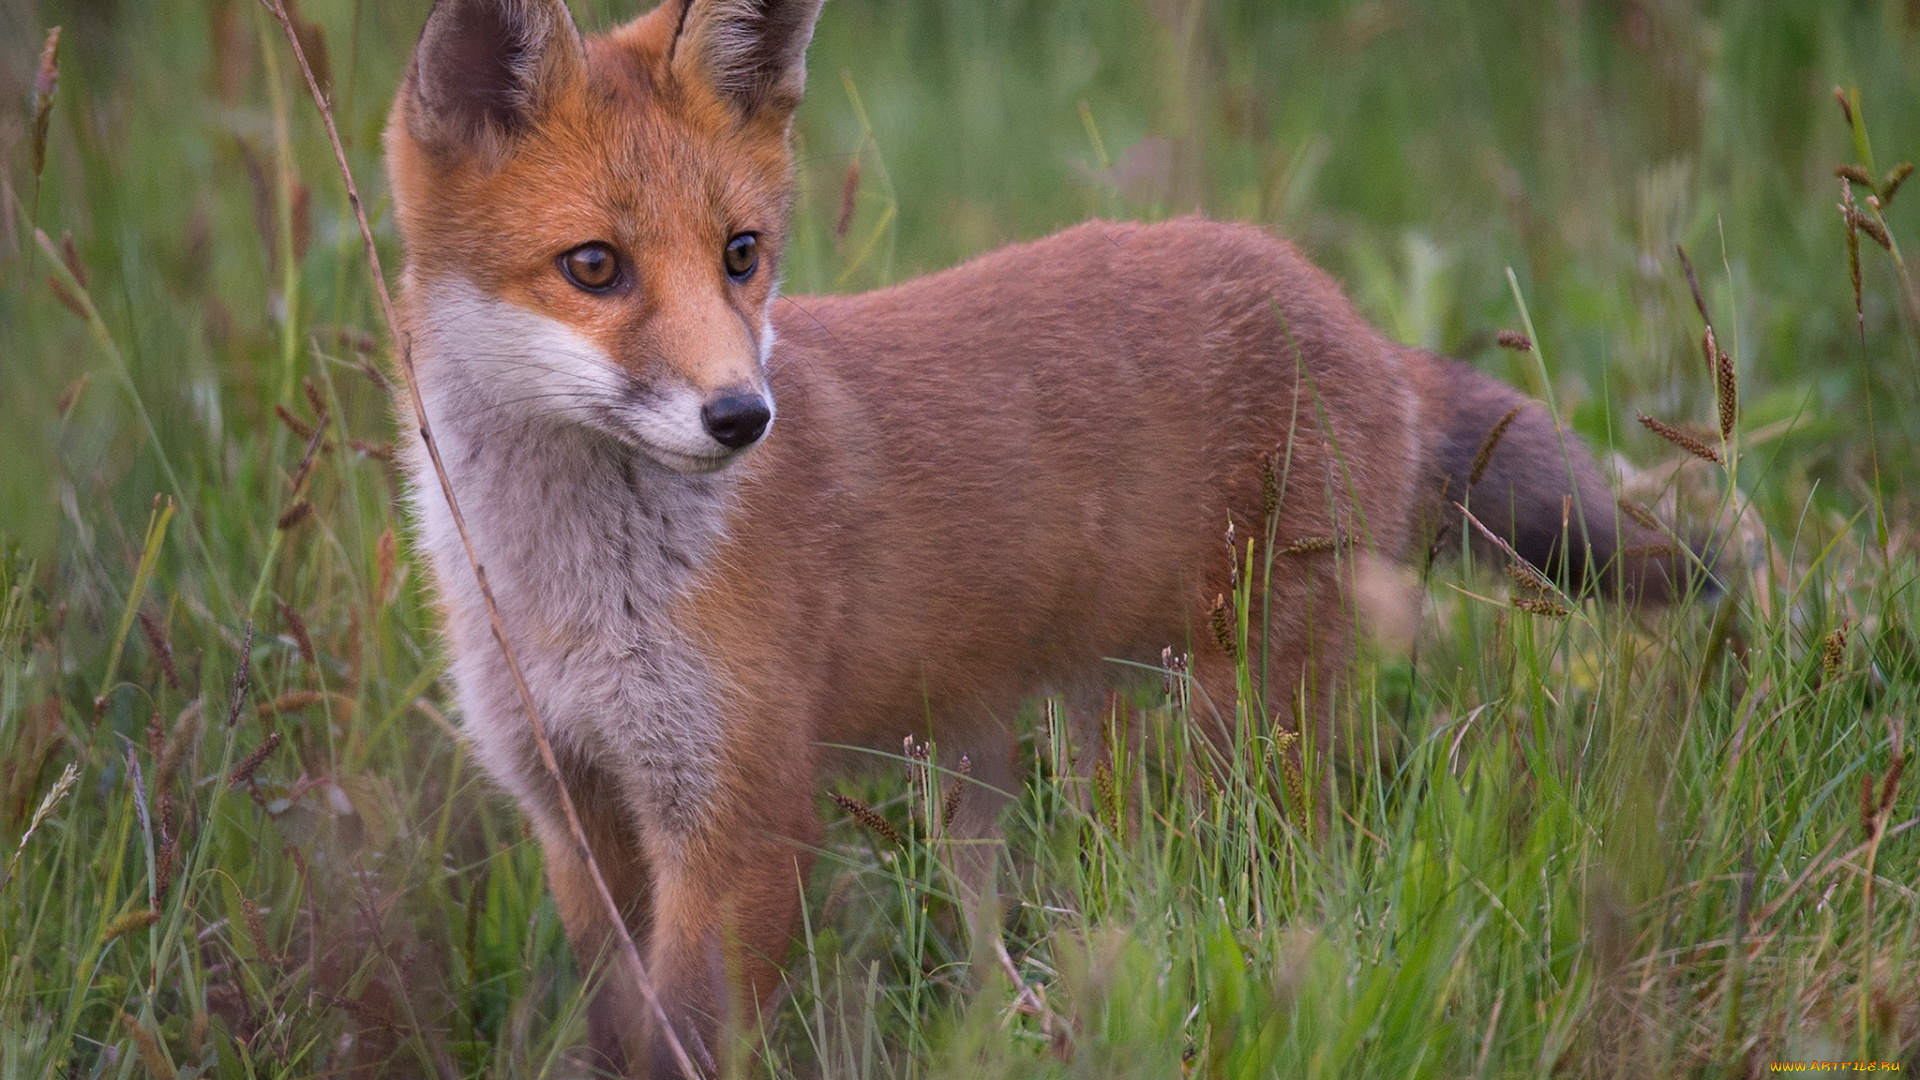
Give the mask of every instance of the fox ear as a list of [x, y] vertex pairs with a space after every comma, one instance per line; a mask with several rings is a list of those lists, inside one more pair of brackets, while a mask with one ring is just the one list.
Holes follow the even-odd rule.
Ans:
[[805, 80], [805, 56], [822, 0], [681, 0], [683, 6], [670, 54], [673, 74], [682, 84], [706, 86], [748, 121], [772, 120], [784, 123], [801, 101]]
[[406, 78], [408, 130], [416, 139], [437, 150], [492, 150], [532, 122], [543, 95], [582, 66], [585, 48], [564, 0], [435, 0]]

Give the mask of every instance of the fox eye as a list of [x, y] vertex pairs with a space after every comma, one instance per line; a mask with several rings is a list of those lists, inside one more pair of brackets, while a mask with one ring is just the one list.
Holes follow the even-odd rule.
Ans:
[[619, 284], [621, 275], [618, 258], [612, 248], [601, 242], [590, 242], [569, 250], [560, 256], [558, 261], [560, 270], [570, 283], [586, 292], [599, 293], [607, 292]]
[[741, 233], [730, 239], [725, 248], [723, 261], [729, 277], [737, 283], [743, 282], [751, 277], [757, 267], [758, 258], [757, 247], [757, 235], [753, 233]]

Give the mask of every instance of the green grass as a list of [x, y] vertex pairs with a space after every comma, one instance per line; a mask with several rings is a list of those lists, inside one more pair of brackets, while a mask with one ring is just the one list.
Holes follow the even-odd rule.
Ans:
[[[1426, 584], [1415, 651], [1369, 644], [1344, 695], [1330, 806], [1288, 795], [1284, 748], [1262, 734], [1202, 779], [1179, 685], [1128, 703], [1119, 768], [1091, 792], [1056, 766], [1064, 751], [1036, 703], [1007, 864], [1007, 944], [1029, 996], [990, 972], [975, 991], [940, 852], [898, 766], [844, 787], [908, 833], [896, 846], [838, 812], [810, 891], [808, 933], [754, 1071], [829, 1076], [1326, 1076], [1745, 1075], [1775, 1060], [1920, 1061], [1920, 832], [1913, 780], [1897, 786], [1874, 844], [1861, 818], [1920, 718], [1919, 563], [1920, 337], [1889, 254], [1863, 238], [1864, 322], [1857, 326], [1833, 166], [1863, 159], [1828, 87], [1857, 87], [1877, 175], [1920, 152], [1920, 9], [1907, 4], [1396, 2], [1065, 3], [832, 0], [821, 25], [798, 129], [803, 184], [789, 290], [870, 288], [1096, 214], [1156, 217], [1195, 209], [1272, 224], [1341, 277], [1369, 315], [1399, 339], [1443, 349], [1553, 399], [1577, 432], [1618, 454], [1629, 492], [1730, 537], [1729, 599], [1641, 619], [1591, 604], [1560, 620], [1517, 612], [1487, 574], [1438, 573]], [[433, 619], [381, 448], [394, 437], [387, 397], [362, 368], [378, 324], [357, 239], [317, 121], [263, 12], [248, 3], [11, 3], [0, 5], [5, 220], [0, 235], [0, 1003], [0, 1076], [566, 1075], [584, 1024], [576, 973], [522, 822], [451, 737]], [[328, 47], [336, 108], [391, 271], [399, 261], [377, 158], [385, 106], [427, 5], [308, 0]], [[1742, 383], [1735, 470], [1692, 464], [1632, 421], [1634, 410], [1711, 427], [1715, 402], [1675, 245], [1685, 244]], [[31, 80], [45, 27], [66, 28], [43, 176], [33, 170]], [[72, 239], [87, 280], [76, 319], [46, 282], [65, 276], [31, 231]], [[1892, 239], [1920, 246], [1920, 192], [1888, 207]], [[1540, 353], [1499, 352], [1492, 333], [1521, 325], [1523, 296]], [[324, 444], [298, 492], [291, 485], [320, 411]], [[273, 733], [283, 740], [242, 784], [228, 779]], [[578, 12], [590, 29], [632, 12], [598, 0]], [[851, 163], [859, 163], [851, 221], [836, 237]]]

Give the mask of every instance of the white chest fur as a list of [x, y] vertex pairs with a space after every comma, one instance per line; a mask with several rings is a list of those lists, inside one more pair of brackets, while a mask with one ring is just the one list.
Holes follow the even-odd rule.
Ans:
[[[415, 310], [414, 363], [440, 453], [536, 703], [559, 751], [590, 758], [618, 781], [632, 811], [673, 834], [688, 828], [710, 795], [721, 729], [709, 667], [668, 616], [719, 539], [731, 484], [722, 477], [679, 475], [580, 421], [602, 396], [609, 373], [590, 346], [556, 322], [464, 287], [433, 287]], [[525, 803], [545, 785], [533, 755], [518, 694], [492, 635], [485, 606], [440, 487], [416, 438], [406, 456], [421, 544], [429, 555], [446, 614], [452, 676], [464, 726], [484, 766]]]

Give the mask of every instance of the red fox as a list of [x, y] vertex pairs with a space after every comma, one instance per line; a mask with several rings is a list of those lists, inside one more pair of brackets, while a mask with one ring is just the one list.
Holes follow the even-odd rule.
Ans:
[[[711, 1054], [730, 1014], [765, 1003], [778, 986], [821, 825], [815, 802], [823, 776], [852, 763], [851, 747], [897, 748], [910, 731], [969, 757], [984, 788], [1012, 788], [1009, 722], [1024, 699], [1053, 693], [1084, 715], [1134, 662], [1191, 649], [1197, 713], [1233, 714], [1232, 660], [1205, 630], [1214, 599], [1228, 590], [1222, 531], [1264, 523], [1274, 457], [1284, 452], [1279, 541], [1340, 538], [1333, 551], [1287, 560], [1266, 633], [1275, 683], [1323, 703], [1352, 652], [1345, 547], [1417, 560], [1468, 496], [1488, 527], [1572, 588], [1657, 602], [1686, 581], [1661, 532], [1621, 519], [1599, 469], [1538, 404], [1460, 364], [1388, 342], [1291, 246], [1252, 227], [1187, 218], [1153, 226], [1095, 221], [875, 293], [802, 299], [777, 292], [795, 188], [788, 136], [819, 0], [671, 0], [605, 36], [582, 37], [562, 0], [437, 0], [393, 108], [385, 146], [406, 263], [400, 317], [427, 413], [588, 836], [682, 1042]], [[424, 451], [409, 457], [420, 544], [434, 571], [464, 728], [485, 768], [518, 798], [544, 847], [553, 893], [582, 967], [601, 955], [612, 932], [561, 815]], [[616, 967], [589, 1008], [593, 1042], [611, 1068], [663, 1075], [673, 1070], [633, 986]], [[961, 827], [991, 833], [996, 800], [969, 798]], [[1473, 459], [1502, 418], [1508, 426], [1488, 461]]]

